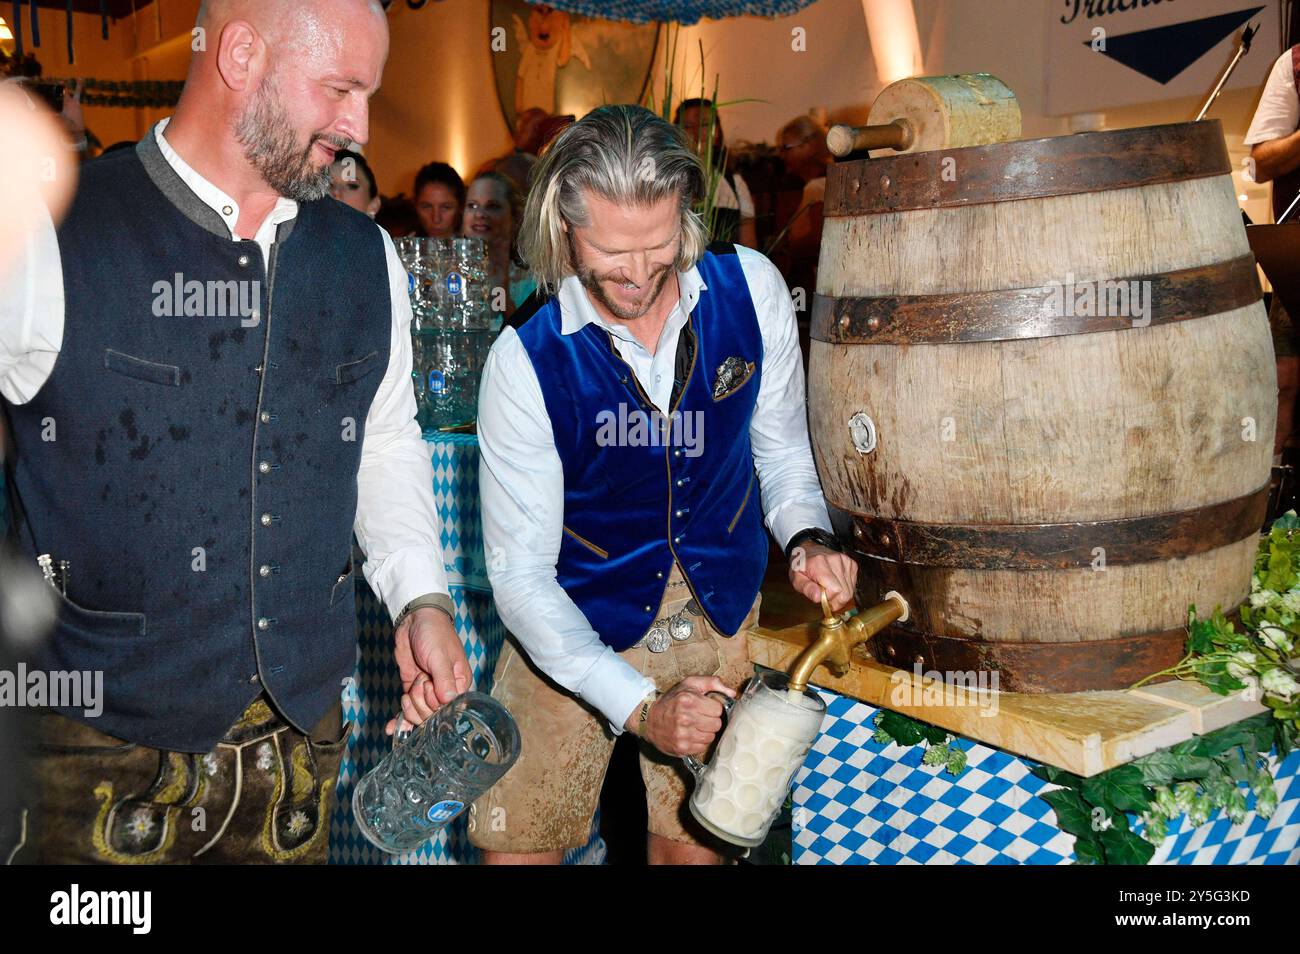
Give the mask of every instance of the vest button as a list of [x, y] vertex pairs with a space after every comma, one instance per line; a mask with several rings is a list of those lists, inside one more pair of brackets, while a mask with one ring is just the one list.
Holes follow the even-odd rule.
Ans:
[[656, 573], [656, 578], [661, 579], [663, 579], [664, 575], [662, 571]]
[[266, 461], [261, 461], [258, 466], [258, 469], [261, 474], [269, 474], [272, 468], [270, 463]]
[[269, 628], [269, 622], [268, 618], [263, 617], [258, 619], [257, 624], [257, 629], [264, 631]]
[[263, 513], [261, 516], [260, 521], [263, 526], [269, 527], [273, 520], [272, 514], [268, 513]]
[[672, 456], [679, 458], [681, 457], [682, 451], [679, 449], [675, 449]]
[[681, 538], [681, 536], [678, 536], [674, 538], [674, 544], [680, 544]]
[[237, 258], [238, 265], [242, 268], [247, 268], [252, 260], [248, 254], [242, 254]]
[[270, 565], [262, 565], [259, 569], [259, 575], [264, 578], [270, 577], [272, 571]]
[[259, 416], [261, 423], [265, 424], [269, 424], [271, 420], [271, 415], [268, 413], [270, 412], [262, 411]]
[[648, 605], [644, 607], [644, 611], [648, 613], [652, 611], [652, 607]]

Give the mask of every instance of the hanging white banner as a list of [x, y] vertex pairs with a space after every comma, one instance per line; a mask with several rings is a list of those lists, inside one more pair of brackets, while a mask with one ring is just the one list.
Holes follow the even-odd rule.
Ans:
[[1280, 0], [1050, 0], [1048, 6], [1047, 112], [1055, 116], [1175, 98], [1207, 96], [1233, 56], [1244, 28], [1249, 24], [1259, 27], [1249, 53], [1243, 58], [1225, 89], [1261, 86], [1281, 49]]

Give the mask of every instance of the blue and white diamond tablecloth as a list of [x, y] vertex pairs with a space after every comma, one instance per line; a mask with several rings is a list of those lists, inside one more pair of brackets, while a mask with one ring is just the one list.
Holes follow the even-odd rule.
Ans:
[[490, 591], [482, 535], [478, 471], [480, 458], [476, 436], [428, 431], [424, 436], [432, 457], [435, 500], [443, 526], [441, 542], [449, 583], [453, 586], [462, 585], [486, 593]]
[[[1074, 838], [1056, 828], [1053, 808], [1039, 795], [1056, 787], [1030, 773], [1035, 763], [964, 738], [955, 743], [967, 753], [968, 768], [957, 777], [921, 763], [923, 747], [872, 742], [876, 707], [820, 689], [828, 708], [819, 737], [796, 778], [793, 799], [793, 864], [1072, 864]], [[1253, 795], [1247, 797], [1252, 813], [1246, 822], [1236, 826], [1220, 814], [1192, 830], [1183, 817], [1169, 822], [1169, 834], [1152, 859], [1151, 864], [1300, 864], [1300, 754], [1298, 750], [1272, 766], [1279, 802], [1275, 814], [1267, 820], [1253, 814]]]
[[[358, 665], [351, 684], [343, 692], [344, 718], [353, 725], [339, 776], [336, 807], [331, 820], [330, 864], [456, 864], [477, 862], [477, 850], [467, 841], [464, 814], [418, 851], [392, 857], [374, 848], [356, 830], [350, 810], [354, 784], [389, 751], [390, 741], [384, 733], [385, 724], [399, 709], [400, 681], [392, 653], [392, 627], [388, 613], [359, 574], [357, 583]], [[455, 625], [465, 644], [475, 688], [488, 692], [505, 631], [490, 597], [483, 551], [478, 495], [478, 448], [475, 436], [432, 433], [424, 435], [433, 459], [435, 500], [443, 526], [442, 545], [456, 614]], [[567, 854], [565, 864], [598, 864], [604, 862], [605, 846], [599, 835], [597, 815], [588, 844]]]

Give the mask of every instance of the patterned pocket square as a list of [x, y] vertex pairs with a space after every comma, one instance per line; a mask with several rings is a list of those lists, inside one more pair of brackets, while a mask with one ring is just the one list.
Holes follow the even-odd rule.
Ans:
[[717, 400], [735, 391], [747, 381], [754, 371], [754, 363], [737, 356], [727, 358], [717, 369], [713, 391], [713, 399]]

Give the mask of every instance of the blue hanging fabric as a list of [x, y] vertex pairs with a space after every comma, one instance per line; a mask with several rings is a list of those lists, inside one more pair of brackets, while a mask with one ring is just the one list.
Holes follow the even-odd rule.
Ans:
[[101, 27], [102, 37], [105, 41], [109, 39], [109, 29], [107, 5], [107, 0], [99, 0], [99, 4], [101, 15]]
[[20, 60], [24, 54], [24, 44], [22, 22], [22, 0], [13, 0], [12, 18], [13, 22], [12, 33], [13, 31], [15, 42], [15, 56]]
[[32, 46], [36, 48], [40, 47], [39, 6], [37, 0], [32, 0], [31, 5], [31, 26]]
[[73, 0], [67, 0], [66, 9], [67, 39], [67, 53], [69, 64], [74, 64], [75, 60], [73, 36], [74, 26], [74, 19]]

